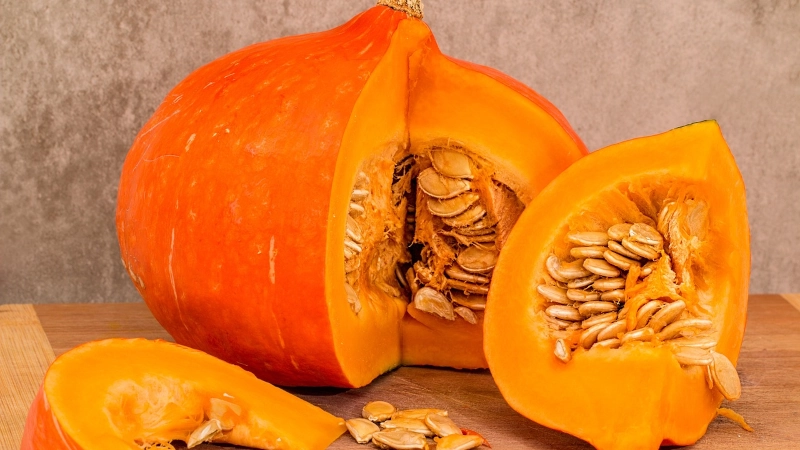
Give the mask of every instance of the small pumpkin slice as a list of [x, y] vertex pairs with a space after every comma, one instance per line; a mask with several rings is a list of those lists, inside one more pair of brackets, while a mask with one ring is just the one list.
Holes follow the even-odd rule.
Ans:
[[26, 450], [163, 448], [171, 441], [180, 440], [192, 446], [205, 442], [225, 443], [261, 449], [281, 448], [318, 449], [326, 448], [346, 430], [344, 421], [301, 399], [258, 379], [249, 372], [199, 351], [168, 342], [139, 339], [112, 339], [84, 344], [60, 356], [50, 367], [28, 415], [21, 448]]
[[[656, 449], [661, 445], [691, 445], [703, 435], [724, 397], [737, 398], [741, 389], [735, 367], [745, 328], [750, 263], [749, 234], [744, 186], [741, 175], [715, 121], [689, 125], [663, 134], [620, 143], [584, 157], [556, 178], [526, 209], [515, 226], [496, 264], [484, 318], [485, 354], [493, 376], [503, 396], [514, 409], [540, 424], [572, 434], [601, 449], [640, 448]], [[600, 293], [600, 301], [561, 305], [544, 295], [560, 282], [549, 273], [574, 261], [571, 248], [593, 245], [619, 248], [611, 243], [629, 240], [643, 247], [654, 259], [646, 269], [637, 262], [620, 264], [621, 256], [609, 250], [600, 258], [586, 259], [583, 267], [595, 269], [598, 279], [586, 287], [582, 298]], [[571, 329], [584, 322], [593, 324], [575, 342]], [[714, 354], [718, 356], [714, 384], [705, 380]], [[606, 325], [590, 318], [610, 312], [619, 319]], [[606, 287], [615, 287], [614, 299], [605, 294]], [[686, 342], [699, 342], [694, 346], [682, 346]]]

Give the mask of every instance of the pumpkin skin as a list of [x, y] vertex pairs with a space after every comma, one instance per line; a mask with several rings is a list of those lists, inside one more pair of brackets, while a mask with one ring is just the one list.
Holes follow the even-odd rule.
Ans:
[[662, 445], [690, 445], [702, 437], [722, 400], [720, 392], [707, 388], [704, 366], [681, 366], [667, 345], [634, 343], [617, 349], [576, 350], [566, 365], [554, 356], [554, 343], [542, 313], [535, 308], [544, 301], [535, 292], [545, 273], [545, 260], [565, 232], [593, 223], [600, 229], [625, 219], [625, 213], [613, 203], [607, 193], [644, 183], [663, 188], [688, 186], [693, 195], [708, 204], [709, 227], [704, 241], [712, 244], [702, 248], [692, 270], [702, 273], [702, 285], [697, 284], [701, 304], [709, 309], [717, 342], [716, 351], [723, 354], [735, 365], [745, 329], [750, 263], [749, 232], [743, 179], [716, 123], [711, 121], [685, 126], [660, 135], [636, 139], [607, 147], [587, 156], [558, 176], [527, 208], [516, 225], [497, 264], [485, 318], [485, 352], [494, 378], [505, 399], [517, 411], [540, 424], [578, 436], [600, 449], [655, 449]]
[[[375, 6], [334, 30], [256, 44], [225, 56], [195, 71], [175, 87], [138, 135], [124, 163], [119, 188], [116, 222], [122, 260], [135, 286], [160, 324], [179, 342], [241, 366], [274, 384], [358, 387], [402, 363], [475, 368], [485, 367], [480, 327], [462, 323], [444, 330], [420, 325], [406, 314], [407, 302], [368, 288], [362, 295], [367, 305], [357, 316], [349, 309], [343, 284], [344, 226], [357, 169], [364, 161], [381, 157], [391, 180], [391, 160], [385, 156], [396, 149], [447, 137], [458, 141], [495, 162], [523, 203], [527, 203], [556, 175], [587, 151], [561, 114], [546, 100], [520, 83], [493, 70], [443, 56], [423, 21], [386, 6]], [[425, 343], [434, 338], [454, 351], [433, 353]]]
[[[138, 339], [111, 339], [82, 345], [60, 356], [51, 366], [29, 412], [20, 449], [75, 450], [140, 448], [136, 443], [168, 442], [172, 440], [188, 441], [192, 431], [209, 418], [221, 420], [229, 430], [212, 441], [263, 449], [274, 448], [321, 449], [327, 447], [345, 431], [344, 421], [299, 398], [258, 379], [242, 369], [196, 350], [167, 342]], [[144, 406], [149, 400], [151, 408]]]

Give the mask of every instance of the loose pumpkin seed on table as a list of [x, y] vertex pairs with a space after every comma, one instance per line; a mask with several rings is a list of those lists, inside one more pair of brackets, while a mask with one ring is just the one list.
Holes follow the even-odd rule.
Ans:
[[465, 450], [478, 447], [485, 442], [484, 438], [473, 431], [461, 429], [448, 415], [448, 410], [432, 408], [398, 409], [392, 404], [382, 401], [373, 401], [366, 404], [362, 410], [362, 418], [349, 419], [345, 423], [352, 437], [360, 444], [371, 442], [380, 448], [401, 450], [406, 449], [429, 449], [429, 442], [426, 438], [433, 438], [438, 450], [457, 449]]
[[[659, 135], [625, 142], [595, 152], [571, 166], [536, 197], [517, 222], [496, 265], [484, 323], [486, 356], [499, 390], [517, 412], [547, 426], [571, 433], [599, 449], [636, 448], [656, 449], [661, 445], [691, 445], [705, 433], [722, 399], [737, 399], [743, 390], [735, 366], [743, 335], [748, 292], [749, 237], [744, 190], [740, 174], [716, 123], [703, 121]], [[587, 270], [592, 277], [577, 277], [576, 267]]]

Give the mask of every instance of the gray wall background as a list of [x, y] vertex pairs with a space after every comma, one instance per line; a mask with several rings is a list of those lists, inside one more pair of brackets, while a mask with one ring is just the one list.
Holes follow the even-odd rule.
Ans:
[[[220, 0], [216, 1], [0, 0], [0, 302], [115, 302], [140, 300], [120, 262], [114, 224], [116, 192], [121, 165], [134, 136], [171, 88], [195, 68], [228, 52], [265, 39], [332, 28], [372, 5], [372, 0]], [[796, 0], [657, 1], [541, 0], [425, 0], [425, 17], [445, 53], [500, 69], [530, 85], [557, 104], [591, 149], [708, 118], [718, 119], [746, 180], [752, 237], [752, 292], [800, 292], [800, 50], [800, 3]]]

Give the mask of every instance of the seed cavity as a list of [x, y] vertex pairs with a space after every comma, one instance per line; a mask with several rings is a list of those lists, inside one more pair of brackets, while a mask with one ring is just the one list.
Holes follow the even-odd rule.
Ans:
[[343, 240], [343, 251], [348, 304], [357, 315], [368, 302], [378, 301], [385, 297], [373, 295], [377, 291], [393, 298], [414, 302], [416, 309], [449, 320], [480, 324], [494, 269], [502, 246], [524, 207], [514, 191], [503, 181], [491, 161], [482, 158], [450, 139], [443, 138], [424, 144], [398, 150], [392, 161], [391, 177], [387, 176], [387, 159], [366, 160], [356, 175], [351, 192]]
[[[707, 205], [699, 201], [684, 199], [683, 209], [676, 201], [665, 201], [659, 213], [655, 214], [640, 202], [636, 204], [651, 218], [658, 217], [658, 226], [643, 222], [628, 222], [613, 224], [604, 231], [569, 231], [564, 237], [565, 248], [559, 246], [545, 259], [543, 279], [536, 288], [541, 312], [554, 343], [554, 356], [563, 363], [569, 363], [586, 351], [624, 349], [630, 346], [668, 346], [676, 360], [682, 367], [701, 366], [705, 376], [703, 383], [710, 389], [717, 389], [726, 399], [735, 400], [741, 393], [741, 384], [735, 368], [725, 355], [715, 351], [717, 344], [713, 322], [702, 308], [690, 308], [682, 294], [682, 288], [692, 292], [694, 281], [688, 268], [704, 234], [697, 229], [697, 224], [706, 221]], [[563, 260], [558, 256], [567, 254]]]

